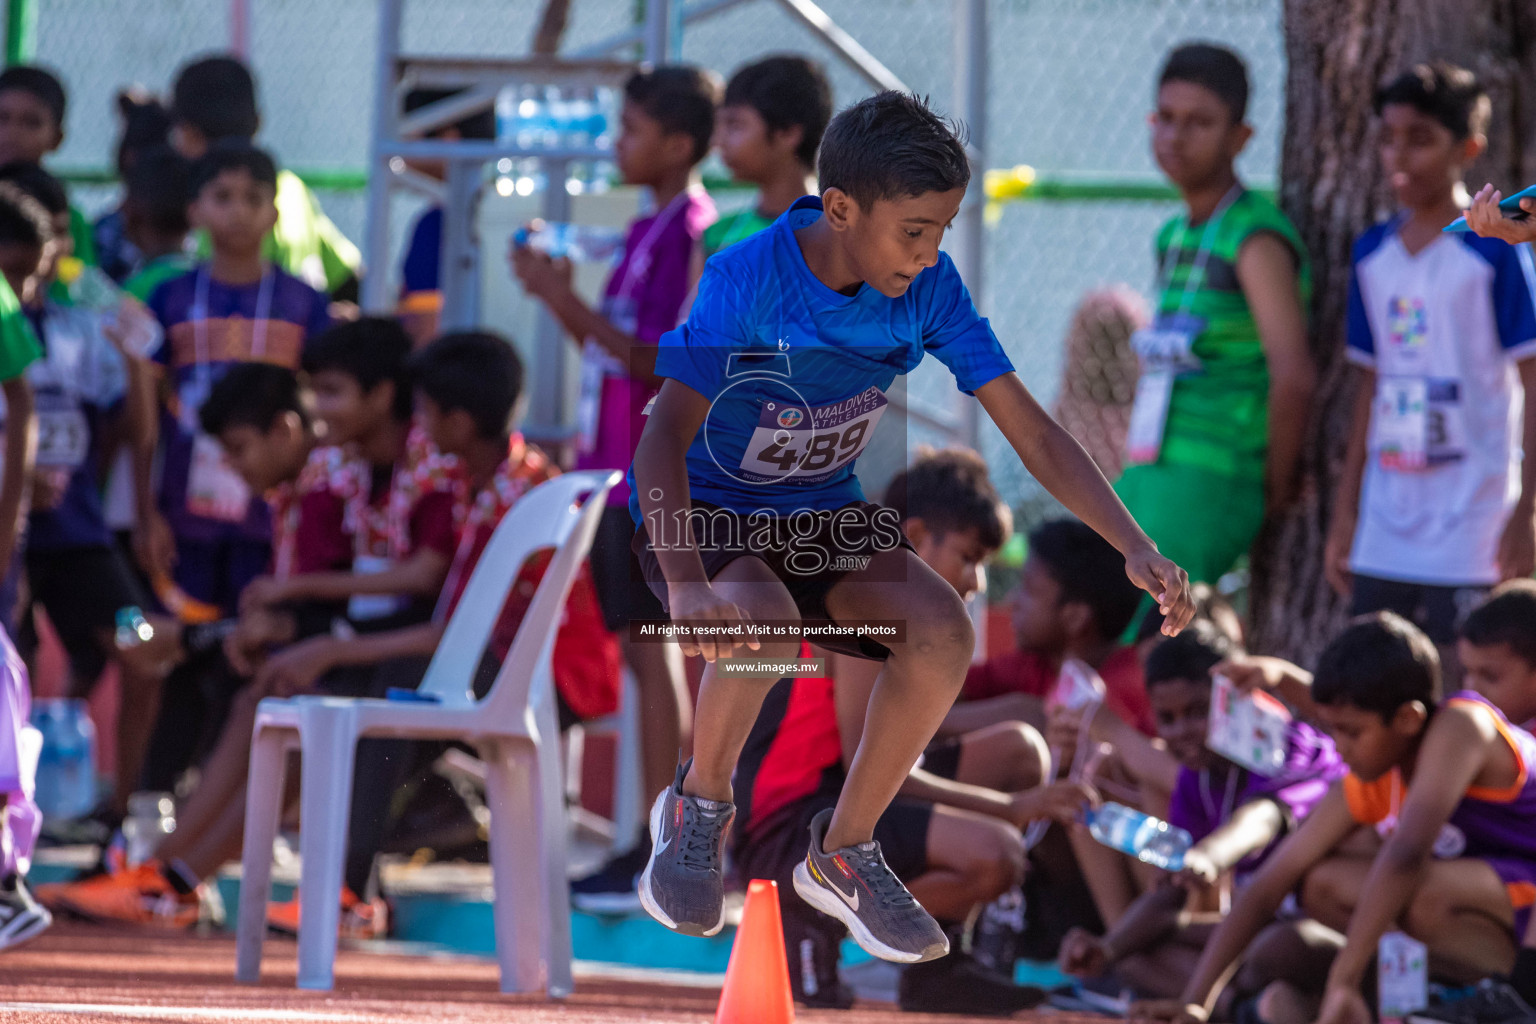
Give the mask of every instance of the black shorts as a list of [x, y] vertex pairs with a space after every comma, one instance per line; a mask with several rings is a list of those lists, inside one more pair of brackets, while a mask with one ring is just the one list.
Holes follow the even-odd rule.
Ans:
[[626, 630], [631, 622], [666, 621], [666, 611], [646, 583], [633, 547], [637, 531], [627, 506], [608, 506], [602, 513], [592, 544], [589, 559], [594, 585], [606, 628], [614, 634]]
[[[150, 607], [149, 600], [118, 549], [104, 545], [66, 549], [25, 551], [25, 563], [32, 605], [42, 605], [70, 660], [76, 686], [89, 692], [108, 661], [107, 645], [115, 628], [117, 610], [129, 606]], [[36, 650], [36, 635], [29, 615], [22, 615], [21, 646], [28, 658]]]
[[[735, 872], [743, 884], [752, 879], [768, 879], [778, 882], [781, 895], [792, 890], [792, 871], [807, 855], [810, 822], [819, 812], [836, 805], [836, 794], [819, 793], [775, 812], [768, 820], [755, 827], [749, 836], [744, 829], [733, 849]], [[935, 804], [897, 797], [880, 818], [873, 833], [888, 866], [906, 884], [928, 871], [927, 839]], [[958, 765], [960, 746], [958, 740], [934, 744], [924, 753], [922, 768], [934, 774], [953, 779]]]
[[[915, 551], [902, 530], [896, 527], [895, 513], [871, 502], [855, 501], [833, 510], [798, 513], [764, 522], [706, 502], [693, 501], [693, 508], [704, 514], [705, 530], [694, 529], [705, 574], [712, 580], [735, 559], [750, 556], [763, 561], [788, 590], [803, 621], [830, 621], [825, 601], [828, 591], [854, 568], [833, 559], [860, 556], [897, 548]], [[667, 584], [645, 528], [635, 530], [633, 549], [648, 586], [664, 606], [667, 601]], [[817, 647], [870, 660], [885, 660], [891, 652], [886, 646], [863, 636], [851, 639], [827, 638], [815, 640]], [[765, 529], [773, 532], [773, 543], [745, 545], [742, 540], [760, 536]], [[868, 526], [877, 512], [891, 524], [889, 531]], [[800, 528], [795, 519], [806, 514], [816, 516], [813, 529]], [[811, 552], [810, 569], [790, 562]]]
[[1491, 585], [1447, 586], [1400, 582], [1357, 574], [1353, 576], [1352, 617], [1382, 611], [1391, 611], [1402, 616], [1421, 628], [1436, 645], [1444, 647], [1455, 643], [1461, 623], [1469, 612], [1488, 597]]

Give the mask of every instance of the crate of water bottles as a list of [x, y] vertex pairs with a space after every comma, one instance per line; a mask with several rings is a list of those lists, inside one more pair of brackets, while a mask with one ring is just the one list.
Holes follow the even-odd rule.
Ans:
[[[551, 186], [550, 174], [564, 169], [564, 188], [571, 196], [607, 190], [612, 174], [611, 154], [621, 100], [620, 90], [610, 85], [528, 82], [506, 86], [499, 92], [495, 108], [498, 143], [516, 148], [523, 155], [502, 157], [497, 164], [497, 189], [500, 194], [529, 196]], [[573, 153], [591, 154], [589, 158], [550, 160], [543, 155]]]

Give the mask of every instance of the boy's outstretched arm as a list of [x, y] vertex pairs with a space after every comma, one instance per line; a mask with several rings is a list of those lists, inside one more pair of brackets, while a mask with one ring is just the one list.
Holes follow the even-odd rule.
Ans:
[[268, 576], [253, 580], [240, 595], [241, 612], [277, 604], [301, 601], [339, 601], [362, 595], [407, 595], [429, 597], [438, 594], [452, 565], [450, 558], [438, 551], [424, 547], [413, 553], [408, 558], [377, 573], [329, 572], [300, 573], [281, 580]]
[[[634, 487], [648, 537], [668, 586], [670, 621], [680, 626], [726, 627], [751, 624], [746, 612], [714, 592], [702, 563], [687, 512], [692, 508], [685, 454], [708, 415], [712, 402], [692, 388], [673, 379], [665, 380], [651, 409], [634, 455]], [[679, 641], [683, 654], [700, 654], [708, 661], [728, 656], [743, 640], [695, 640], [685, 637]], [[754, 636], [744, 643], [753, 650], [761, 648]]]
[[1234, 902], [1230, 913], [1210, 938], [1180, 1000], [1154, 1002], [1132, 1007], [1132, 1021], [1147, 1022], [1165, 1021], [1204, 1022], [1227, 979], [1236, 968], [1249, 944], [1271, 921], [1286, 896], [1315, 865], [1326, 858], [1356, 827], [1339, 783], [1334, 785], [1298, 830], [1281, 843]]
[[1296, 253], [1277, 235], [1262, 232], [1245, 242], [1238, 253], [1236, 273], [1257, 327], [1268, 368], [1268, 446], [1266, 460], [1266, 510], [1271, 513], [1287, 507], [1295, 496], [1300, 460], [1317, 374], [1308, 347], [1306, 313], [1302, 305]]
[[1026, 469], [1076, 516], [1110, 542], [1125, 556], [1127, 576], [1156, 599], [1165, 618], [1163, 633], [1174, 636], [1194, 617], [1194, 608], [1186, 572], [1160, 553], [1117, 497], [1095, 463], [1076, 440], [1040, 406], [1015, 374], [1009, 371], [975, 390], [978, 400], [1018, 454]]
[[1351, 917], [1345, 946], [1333, 963], [1318, 1024], [1369, 1024], [1372, 1016], [1359, 991], [1362, 981], [1377, 952], [1380, 937], [1399, 919], [1411, 901], [1431, 857], [1436, 839], [1466, 792], [1489, 765], [1492, 755], [1504, 742], [1491, 715], [1455, 704], [1439, 708], [1426, 730], [1416, 763], [1434, 769], [1417, 772], [1405, 795], [1396, 829], [1379, 851], [1368, 874]]

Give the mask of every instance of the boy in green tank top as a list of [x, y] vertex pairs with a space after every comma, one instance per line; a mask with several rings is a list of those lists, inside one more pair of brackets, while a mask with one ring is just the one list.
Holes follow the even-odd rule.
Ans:
[[1144, 531], [1195, 580], [1214, 582], [1248, 550], [1266, 515], [1287, 505], [1295, 492], [1299, 456], [1317, 374], [1307, 347], [1306, 307], [1311, 285], [1305, 249], [1295, 228], [1271, 201], [1243, 187], [1233, 165], [1253, 133], [1245, 121], [1249, 85], [1243, 63], [1230, 49], [1194, 43], [1172, 51], [1162, 71], [1151, 125], [1154, 155], [1161, 169], [1179, 190], [1187, 210], [1164, 225], [1156, 239], [1158, 293], [1155, 323], [1132, 338], [1142, 367], [1127, 441], [1126, 466], [1115, 488]]
[[714, 143], [734, 180], [759, 187], [756, 203], [722, 216], [703, 233], [704, 250], [707, 257], [767, 227], [798, 198], [815, 192], [815, 162], [822, 135], [831, 117], [831, 88], [821, 67], [803, 56], [772, 56], [739, 69], [728, 82], [723, 102], [717, 111]]

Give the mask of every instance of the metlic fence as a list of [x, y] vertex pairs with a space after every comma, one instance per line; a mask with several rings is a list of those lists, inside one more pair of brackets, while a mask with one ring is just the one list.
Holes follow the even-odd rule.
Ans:
[[[1153, 281], [1152, 240], [1157, 226], [1176, 209], [1150, 158], [1146, 119], [1162, 54], [1179, 42], [1198, 38], [1230, 44], [1246, 57], [1254, 85], [1250, 119], [1257, 132], [1239, 166], [1249, 182], [1268, 187], [1277, 171], [1284, 77], [1280, 0], [986, 0], [985, 160], [991, 169], [1030, 165], [1035, 185], [989, 211], [980, 302], [1026, 383], [1049, 405], [1059, 399], [1068, 334], [1079, 351], [1061, 412], [1090, 449], [1110, 460], [1135, 370], [1123, 339]], [[70, 175], [76, 202], [92, 214], [111, 208], [117, 192], [110, 179], [116, 89], [135, 82], [162, 91], [184, 60], [243, 40], [257, 74], [263, 111], [262, 144], [311, 181], [333, 221], [361, 244], [378, 10], [371, 0], [12, 0], [35, 17], [35, 59], [58, 70], [70, 91], [67, 137], [52, 166]], [[709, 2], [672, 0], [674, 54], [722, 73], [772, 52], [803, 52], [826, 63], [839, 107], [870, 93], [872, 87], [780, 0], [747, 0], [678, 27], [678, 21]], [[906, 84], [944, 110], [957, 109], [953, 9], [948, 0], [819, 0], [819, 9]], [[409, 0], [405, 6], [402, 50], [414, 54], [508, 57], [527, 54], [544, 0]], [[645, 0], [574, 0], [562, 50], [573, 54], [643, 23]], [[1005, 497], [1032, 520], [1050, 508], [995, 430], [983, 422], [979, 441]], [[936, 366], [909, 382], [914, 409], [949, 418], [960, 400], [947, 373]], [[501, 268], [505, 237], [484, 232], [488, 321], [516, 332], [491, 293], [515, 288]], [[392, 217], [395, 263], [416, 202], [402, 197]], [[910, 445], [946, 440], [914, 418], [906, 434]], [[1068, 331], [1075, 306], [1089, 292], [1099, 292], [1075, 330]], [[749, 197], [723, 188], [716, 197], [723, 209]], [[724, 177], [713, 161], [704, 168], [710, 181]], [[995, 174], [1008, 194], [1018, 180]], [[371, 270], [396, 277], [396, 265]]]

